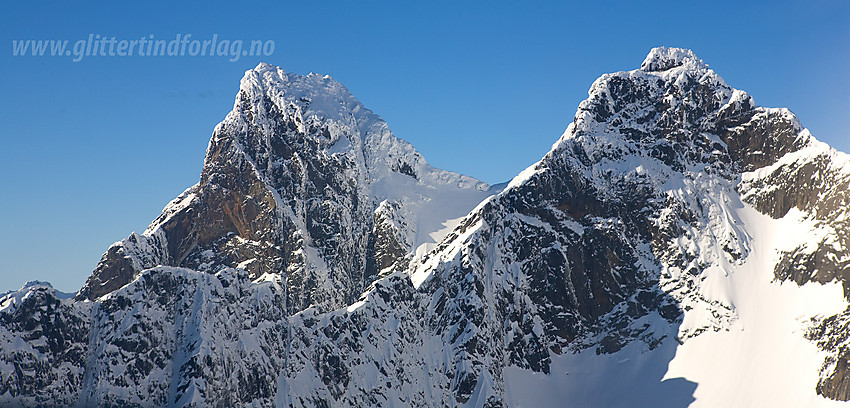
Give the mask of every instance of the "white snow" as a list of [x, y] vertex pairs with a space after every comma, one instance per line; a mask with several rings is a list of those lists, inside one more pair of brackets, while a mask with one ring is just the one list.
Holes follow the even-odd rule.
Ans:
[[427, 183], [399, 173], [388, 173], [372, 183], [371, 190], [374, 197], [379, 200], [390, 200], [400, 203], [403, 207], [403, 211], [412, 217], [414, 229], [412, 248], [417, 248], [424, 244], [432, 244], [440, 242], [474, 207], [495, 192], [483, 185], [472, 189], [465, 185], [451, 184], [444, 184], [437, 182]]
[[818, 370], [825, 356], [814, 344], [802, 337], [808, 321], [813, 316], [827, 316], [841, 312], [847, 306], [840, 283], [820, 284], [812, 283], [799, 287], [793, 282], [773, 282], [773, 271], [779, 249], [794, 246], [790, 241], [806, 240], [809, 230], [799, 211], [793, 211], [781, 220], [774, 220], [746, 206], [737, 213], [753, 235], [751, 253], [744, 264], [729, 271], [712, 270], [709, 280], [717, 280], [714, 297], [725, 297], [734, 307], [737, 318], [726, 331], [709, 331], [690, 339], [677, 348], [675, 357], [670, 363], [665, 379], [683, 377], [698, 384], [694, 395], [696, 400], [691, 407], [751, 406], [788, 407], [811, 407], [846, 406], [842, 403], [818, 397], [814, 392], [818, 379]]
[[[669, 360], [675, 351], [676, 341], [668, 339], [655, 349], [649, 352], [637, 342], [632, 343], [616, 354], [608, 355], [598, 355], [591, 349], [575, 354], [553, 355], [550, 374], [537, 373], [513, 366], [505, 368], [503, 372], [506, 402], [510, 407], [522, 408], [571, 406], [576, 407], [672, 407], [684, 407], [693, 401], [692, 393], [696, 385], [682, 378], [662, 380]], [[734, 404], [727, 407], [739, 406]]]

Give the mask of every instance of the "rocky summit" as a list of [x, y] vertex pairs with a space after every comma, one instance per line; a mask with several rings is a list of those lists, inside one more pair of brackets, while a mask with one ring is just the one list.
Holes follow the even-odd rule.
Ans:
[[145, 231], [111, 245], [78, 294], [64, 294], [39, 281], [0, 297], [0, 405], [31, 407], [76, 406], [170, 407], [175, 406], [397, 407], [642, 406], [665, 407], [767, 406], [780, 407], [840, 406], [850, 399], [850, 216], [850, 158], [815, 139], [789, 110], [758, 107], [749, 95], [731, 87], [690, 50], [662, 47], [651, 50], [639, 69], [603, 75], [594, 82], [567, 129], [545, 156], [505, 185], [491, 186], [472, 178], [431, 167], [412, 146], [392, 135], [387, 124], [329, 76], [292, 74], [265, 63], [245, 73], [232, 111], [213, 131], [199, 182], [168, 204]]

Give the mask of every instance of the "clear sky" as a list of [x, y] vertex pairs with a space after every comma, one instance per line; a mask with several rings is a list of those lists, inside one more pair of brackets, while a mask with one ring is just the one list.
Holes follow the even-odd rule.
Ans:
[[[110, 244], [146, 227], [167, 202], [198, 181], [205, 149], [213, 128], [230, 111], [243, 72], [264, 60], [293, 73], [327, 73], [347, 86], [365, 105], [383, 117], [397, 136], [411, 142], [432, 165], [477, 177], [491, 183], [505, 181], [540, 158], [566, 128], [593, 80], [603, 73], [638, 68], [650, 47], [662, 45], [691, 48], [733, 86], [748, 91], [759, 105], [791, 108], [816, 137], [846, 152], [850, 148], [850, 1], [710, 2], [610, 2], [386, 1], [338, 0], [223, 3], [199, 2], [0, 2], [0, 35], [5, 51], [0, 52], [0, 291], [17, 288], [30, 279], [48, 280], [61, 291], [77, 291]], [[276, 44], [272, 55], [231, 61], [226, 57], [87, 57], [77, 63], [70, 57], [12, 56], [12, 40], [85, 40], [90, 34], [132, 40], [152, 35], [157, 39], [172, 39], [178, 34], [192, 34], [193, 39], [272, 40]]]

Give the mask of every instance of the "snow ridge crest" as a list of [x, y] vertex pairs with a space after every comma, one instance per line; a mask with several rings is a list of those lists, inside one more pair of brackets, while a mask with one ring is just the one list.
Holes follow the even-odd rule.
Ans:
[[665, 71], [677, 67], [694, 68], [696, 69], [709, 67], [699, 58], [698, 58], [692, 50], [672, 47], [655, 47], [649, 53], [641, 65], [640, 70], [647, 72]]

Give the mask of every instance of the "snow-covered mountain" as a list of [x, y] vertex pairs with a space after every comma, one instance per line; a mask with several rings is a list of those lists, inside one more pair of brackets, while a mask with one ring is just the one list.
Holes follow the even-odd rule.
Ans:
[[383, 120], [364, 107], [340, 84], [327, 76], [290, 74], [264, 63], [244, 75], [234, 108], [214, 130], [206, 155], [200, 182], [172, 201], [142, 235], [135, 234], [111, 247], [77, 296], [78, 300], [94, 300], [133, 281], [144, 270], [161, 264], [214, 273], [225, 267], [243, 269], [254, 281], [286, 281], [291, 310], [301, 310], [312, 304], [325, 311], [350, 305], [385, 268], [423, 244], [435, 243], [445, 235], [447, 220], [460, 218], [491, 193], [490, 186], [473, 178], [433, 168], [409, 144], [394, 137]]
[[776, 406], [838, 406], [850, 399], [850, 283], [847, 218], [850, 159], [813, 138], [789, 110], [759, 108], [745, 92], [731, 88], [688, 49], [653, 48], [638, 70], [603, 75], [593, 85], [571, 124], [549, 153], [502, 188], [429, 166], [410, 145], [394, 137], [383, 122], [329, 77], [293, 75], [265, 64], [245, 73], [234, 109], [213, 132], [200, 181], [167, 206], [147, 230], [113, 245], [77, 296], [60, 294], [39, 281], [0, 297], [0, 402], [9, 405], [42, 406], [550, 406]]

